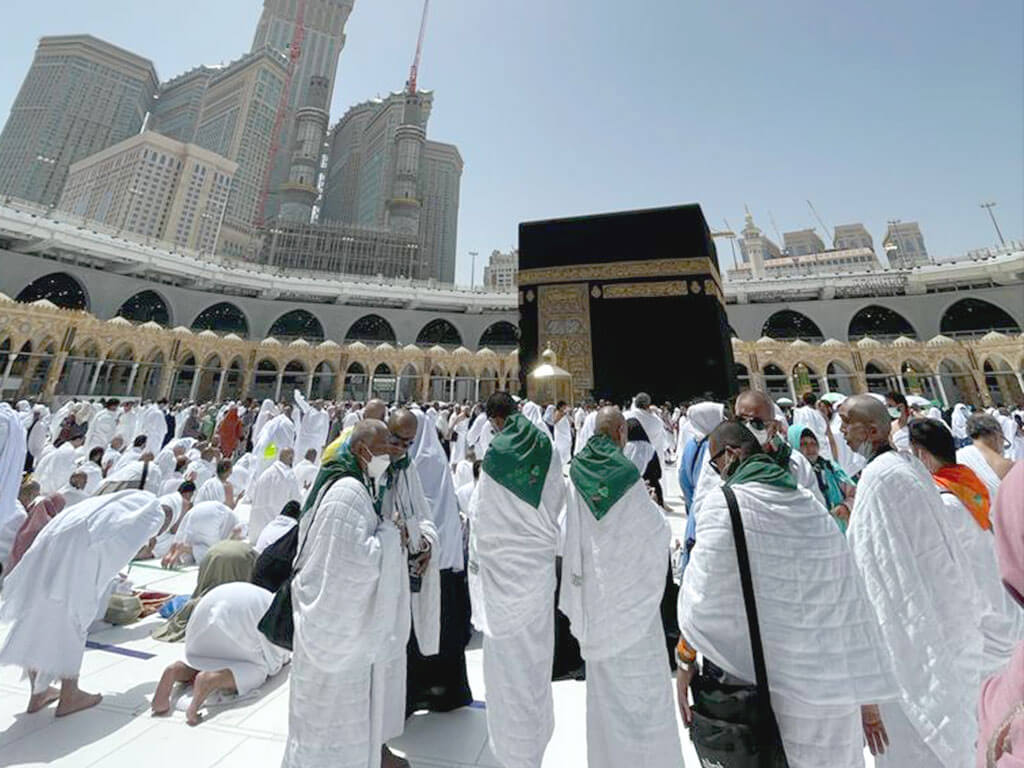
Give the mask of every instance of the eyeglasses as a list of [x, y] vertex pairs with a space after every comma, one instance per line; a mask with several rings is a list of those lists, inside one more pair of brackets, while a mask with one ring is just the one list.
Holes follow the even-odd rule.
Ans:
[[738, 420], [745, 425], [756, 430], [763, 430], [766, 426], [766, 422], [759, 418], [755, 417], [738, 417]]

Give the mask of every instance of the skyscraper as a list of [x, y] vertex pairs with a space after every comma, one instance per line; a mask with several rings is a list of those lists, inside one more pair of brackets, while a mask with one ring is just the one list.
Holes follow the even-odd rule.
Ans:
[[247, 55], [223, 69], [211, 79], [205, 92], [194, 143], [239, 164], [227, 205], [221, 239], [222, 251], [228, 255], [243, 258], [252, 258], [259, 244], [253, 229], [259, 214], [260, 199], [271, 154], [272, 128], [286, 77], [286, 61], [279, 52], [268, 49]]
[[214, 153], [192, 144], [187, 144], [152, 131], [145, 131], [74, 164], [70, 169], [58, 207], [77, 215], [131, 232], [207, 253], [215, 250], [236, 164]]
[[427, 140], [426, 133], [433, 102], [433, 91], [419, 91], [415, 94], [397, 93], [352, 107], [335, 126], [330, 135], [327, 171], [320, 217], [324, 221], [339, 221], [364, 227], [386, 228], [397, 234], [417, 236], [421, 245], [419, 277], [454, 282], [459, 196], [463, 161], [455, 145]]
[[148, 127], [167, 136], [186, 143], [194, 141], [205, 94], [210, 82], [221, 69], [217, 67], [199, 66], [165, 83], [161, 83], [152, 111]]
[[318, 193], [318, 180], [325, 139], [329, 122], [328, 106], [326, 102], [328, 84], [326, 78], [315, 76], [307, 90], [307, 100], [297, 112], [293, 145], [290, 157], [291, 162], [288, 180], [280, 190], [281, 198], [278, 219], [302, 223], [310, 223], [312, 212]]
[[355, 0], [264, 0], [264, 8], [257, 27], [252, 48], [253, 53], [267, 47], [290, 54], [291, 45], [296, 36], [296, 27], [301, 15], [302, 36], [299, 55], [295, 63], [288, 108], [280, 128], [278, 150], [270, 180], [270, 196], [265, 213], [267, 219], [275, 217], [280, 201], [278, 191], [288, 179], [294, 136], [295, 117], [300, 107], [308, 102], [310, 85], [314, 77], [327, 78], [327, 104], [329, 110], [340, 55], [345, 43], [344, 29]]
[[159, 83], [153, 64], [149, 60], [88, 35], [43, 37], [0, 137], [0, 194], [53, 205], [59, 199], [70, 165], [140, 132]]

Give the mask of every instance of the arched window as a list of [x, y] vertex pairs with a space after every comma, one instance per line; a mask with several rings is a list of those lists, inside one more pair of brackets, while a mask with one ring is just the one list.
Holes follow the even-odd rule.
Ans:
[[169, 308], [161, 296], [152, 290], [145, 290], [134, 295], [122, 304], [116, 314], [120, 317], [139, 323], [154, 322], [166, 327], [171, 325], [171, 318]]
[[818, 340], [823, 339], [823, 334], [815, 322], [804, 314], [791, 310], [781, 310], [773, 314], [767, 319], [762, 328], [762, 335], [775, 339], [789, 339]]
[[62, 272], [57, 272], [38, 278], [23, 289], [16, 297], [16, 301], [28, 303], [45, 299], [62, 308], [76, 310], [88, 310], [88, 300], [83, 287], [74, 277]]
[[480, 348], [486, 347], [495, 350], [505, 349], [517, 347], [519, 342], [519, 330], [517, 326], [507, 321], [500, 321], [493, 324], [486, 329], [480, 338], [479, 343]]
[[194, 320], [191, 327], [195, 331], [209, 330], [224, 333], [234, 333], [244, 338], [248, 336], [249, 332], [248, 322], [243, 312], [234, 304], [227, 302], [222, 302], [213, 305], [202, 311]]
[[790, 392], [789, 379], [785, 372], [775, 364], [769, 363], [763, 367], [762, 371], [767, 394], [774, 400], [780, 397], [790, 397]]
[[463, 344], [461, 335], [454, 325], [447, 320], [439, 318], [428, 322], [420, 331], [416, 339], [416, 344], [427, 346], [439, 345], [457, 347]]
[[313, 314], [304, 309], [296, 309], [282, 315], [274, 322], [269, 331], [269, 336], [278, 339], [302, 338], [308, 341], [322, 341], [325, 337], [323, 326]]
[[397, 339], [393, 328], [389, 322], [379, 315], [371, 314], [362, 317], [353, 323], [346, 334], [345, 341], [350, 342], [357, 341], [378, 344], [383, 342], [396, 343]]
[[914, 339], [918, 338], [916, 330], [902, 315], [888, 308], [877, 305], [870, 305], [857, 312], [851, 320], [848, 329], [848, 336], [851, 341], [867, 336], [874, 338], [894, 338], [900, 336], [906, 336]]
[[739, 363], [733, 363], [733, 374], [738, 383], [738, 390], [742, 392], [750, 389], [750, 379], [748, 367]]
[[949, 307], [942, 316], [940, 330], [942, 334], [986, 333], [993, 330], [1013, 334], [1020, 333], [1020, 327], [1007, 312], [995, 304], [976, 298], [966, 298], [958, 301]]

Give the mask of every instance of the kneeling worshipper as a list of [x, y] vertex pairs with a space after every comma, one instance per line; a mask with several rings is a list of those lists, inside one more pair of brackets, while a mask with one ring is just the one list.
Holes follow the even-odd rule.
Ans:
[[[52, 520], [41, 532], [23, 559], [4, 581], [4, 600], [0, 608], [0, 622], [11, 624], [0, 652], [0, 665], [18, 665], [27, 672], [32, 688], [27, 712], [36, 712], [56, 700], [58, 717], [97, 705], [103, 697], [79, 690], [78, 681], [89, 626], [105, 613], [114, 578], [144, 543], [168, 523], [154, 495], [133, 490], [85, 500]], [[56, 679], [61, 681], [60, 690], [49, 686]]]
[[483, 632], [483, 665], [490, 746], [498, 762], [508, 768], [539, 768], [555, 725], [551, 681], [554, 654], [556, 574], [555, 564], [560, 542], [559, 520], [565, 504], [565, 485], [559, 458], [548, 435], [517, 410], [511, 395], [501, 390], [488, 397], [485, 413], [495, 433], [483, 461], [481, 477], [470, 503], [470, 546], [469, 579], [474, 625]]
[[142, 455], [141, 459], [133, 462], [109, 474], [100, 484], [95, 495], [103, 495], [131, 489], [148, 491], [156, 495], [162, 490], [162, 477], [160, 469], [152, 460], [152, 454], [147, 453]]
[[802, 425], [790, 426], [787, 433], [791, 448], [795, 451], [799, 451], [809, 462], [816, 478], [819, 490], [824, 498], [826, 507], [844, 534], [848, 526], [850, 511], [853, 507], [856, 488], [855, 483], [836, 462], [825, 457], [820, 451], [821, 445], [815, 433], [810, 427]]
[[1003, 586], [999, 574], [992, 528], [988, 488], [969, 467], [957, 464], [954, 438], [942, 422], [928, 419], [914, 419], [908, 425], [911, 451], [931, 473], [966, 559], [982, 612], [981, 627], [984, 638], [982, 673], [985, 677], [1002, 669], [1009, 660], [1016, 646], [1024, 637], [1024, 616]]
[[63, 444], [38, 458], [33, 478], [38, 482], [42, 493], [47, 494], [55, 493], [67, 483], [76, 466], [80, 454], [78, 450], [83, 443], [82, 437], [63, 443]]
[[[976, 768], [994, 766], [1012, 768], [1024, 764], [1024, 642], [1018, 642], [1008, 665], [999, 673], [989, 678], [982, 684], [978, 708], [979, 726], [976, 760]], [[1006, 590], [1013, 600], [1019, 613], [1024, 606], [1024, 462], [1018, 462], [1003, 480], [993, 508], [994, 537], [1000, 575]]]
[[222, 584], [237, 582], [249, 582], [252, 576], [256, 555], [247, 541], [225, 540], [214, 544], [200, 561], [198, 570], [197, 583], [190, 600], [186, 603], [165, 622], [153, 631], [151, 637], [164, 642], [180, 642], [185, 636], [186, 628], [196, 606], [204, 595]]
[[176, 491], [160, 496], [159, 501], [163, 508], [171, 513], [171, 523], [167, 530], [154, 539], [149, 547], [148, 558], [142, 552], [137, 559], [162, 558], [170, 551], [181, 525], [192, 506], [195, 489], [194, 483], [186, 481], [179, 484]]
[[241, 538], [241, 527], [235, 512], [222, 503], [212, 501], [196, 503], [188, 512], [180, 526], [174, 542], [162, 560], [163, 567], [168, 568], [202, 562], [210, 548], [222, 541]]
[[0, 586], [10, 567], [9, 559], [18, 532], [28, 516], [23, 505], [19, 500], [19, 494], [22, 489], [22, 474], [26, 451], [26, 437], [19, 415], [6, 403], [0, 403]]
[[385, 676], [390, 668], [384, 655], [402, 627], [408, 628], [408, 617], [401, 617], [403, 581], [408, 589], [408, 554], [403, 549], [402, 521], [383, 517], [379, 487], [390, 464], [388, 429], [383, 422], [366, 418], [354, 428], [347, 443], [326, 459], [308, 498], [299, 524], [298, 547], [292, 586], [294, 626], [293, 651], [289, 697], [289, 731], [282, 768], [374, 768], [401, 765], [385, 746], [386, 712], [393, 711], [386, 697], [393, 692]]
[[[410, 712], [422, 708], [439, 712], [450, 711], [473, 702], [466, 669], [465, 650], [471, 636], [470, 607], [464, 560], [462, 525], [449, 463], [433, 424], [434, 414], [399, 410], [389, 423], [393, 436], [395, 462], [392, 466], [407, 483], [410, 490], [409, 497], [415, 498], [417, 487], [422, 497], [429, 527], [424, 530], [437, 536], [429, 565], [439, 571], [439, 587], [440, 635], [436, 643], [421, 631], [421, 625], [427, 624], [433, 607], [429, 602], [425, 579], [420, 593], [412, 599], [419, 613], [415, 613], [414, 636], [409, 644], [407, 701]], [[400, 492], [397, 498], [404, 508], [408, 503]], [[408, 439], [410, 432], [415, 436], [411, 443]], [[413, 471], [403, 467], [410, 462]], [[396, 490], [404, 487], [396, 482]]]
[[175, 663], [166, 668], [159, 682], [152, 701], [151, 711], [156, 715], [169, 713], [171, 705], [170, 697], [175, 683], [192, 685], [192, 693], [186, 715], [188, 724], [197, 725], [201, 720], [200, 710], [211, 695], [218, 692], [243, 697], [253, 692], [281, 670], [291, 656], [289, 652], [271, 643], [258, 629], [259, 622], [270, 606], [274, 596], [271, 592], [255, 585], [239, 581], [220, 585], [209, 591], [201, 598], [193, 611], [185, 632], [185, 661]]
[[[876, 704], [894, 699], [897, 693], [877, 623], [845, 538], [818, 501], [763, 450], [757, 437], [738, 422], [725, 422], [709, 435], [710, 465], [736, 496], [744, 531], [772, 706], [789, 768], [862, 768], [864, 738], [874, 754], [885, 750], [884, 727], [878, 717]], [[676, 694], [687, 727], [693, 720], [686, 690], [696, 675], [696, 652], [704, 656], [698, 683], [715, 690], [723, 685], [753, 685], [756, 678], [731, 520], [724, 490], [718, 489], [705, 496], [697, 522], [697, 535], [681, 585], [678, 610], [681, 634]]]
[[843, 435], [850, 446], [869, 460], [860, 477], [847, 538], [882, 633], [881, 650], [887, 655], [899, 689], [899, 699], [880, 706], [890, 743], [884, 758], [876, 758], [876, 765], [915, 768], [919, 766], [960, 766], [972, 752], [977, 733], [976, 713], [963, 703], [980, 685], [984, 639], [981, 629], [982, 598], [978, 595], [953, 521], [927, 469], [912, 455], [894, 450], [890, 441], [890, 416], [884, 404], [870, 395], [854, 395], [840, 405]]
[[65, 505], [69, 507], [91, 497], [91, 494], [87, 491], [88, 477], [87, 473], [81, 469], [76, 469], [70, 477], [67, 484], [58, 490], [58, 494], [63, 497], [65, 501]]
[[666, 658], [660, 606], [665, 585], [663, 574], [669, 551], [671, 532], [662, 510], [652, 499], [638, 469], [622, 452], [628, 438], [626, 421], [616, 407], [603, 407], [597, 415], [594, 435], [572, 461], [568, 493], [560, 607], [569, 619], [587, 665], [587, 765], [592, 768], [683, 768], [681, 744], [673, 706], [670, 664]]

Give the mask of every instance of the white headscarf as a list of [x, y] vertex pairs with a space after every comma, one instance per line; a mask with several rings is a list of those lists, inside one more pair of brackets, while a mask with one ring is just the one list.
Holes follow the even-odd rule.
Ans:
[[422, 489], [431, 509], [432, 519], [437, 529], [441, 547], [439, 568], [460, 571], [464, 569], [462, 544], [461, 523], [455, 489], [447, 458], [442, 448], [435, 424], [436, 414], [425, 414], [418, 410], [412, 410], [417, 419], [417, 434], [409, 450], [409, 456], [419, 476]]

